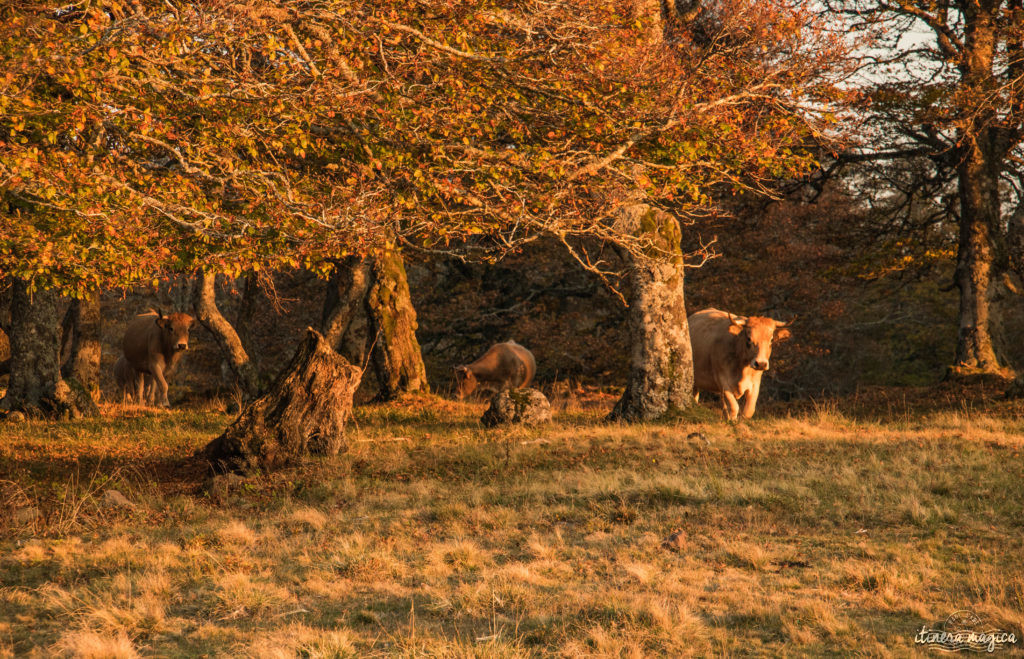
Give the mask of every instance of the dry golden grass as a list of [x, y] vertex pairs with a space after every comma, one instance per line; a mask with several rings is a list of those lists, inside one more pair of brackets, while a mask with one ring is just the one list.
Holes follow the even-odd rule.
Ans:
[[[567, 408], [548, 428], [485, 431], [476, 422], [482, 406], [421, 399], [401, 406], [360, 408], [348, 451], [341, 456], [231, 483], [225, 496], [210, 498], [201, 490], [202, 470], [184, 458], [219, 432], [229, 419], [215, 411], [147, 412], [70, 424], [34, 422], [0, 427], [0, 476], [9, 510], [0, 521], [0, 656], [134, 657], [157, 656], [340, 657], [374, 655], [444, 656], [861, 655], [902, 656], [915, 653], [915, 631], [960, 609], [975, 609], [1018, 631], [1024, 627], [1024, 516], [1024, 409], [1011, 403], [974, 409], [868, 415], [829, 405], [795, 410], [777, 406], [752, 423], [733, 427], [704, 412], [674, 424], [604, 425], [600, 409]], [[123, 493], [133, 504], [123, 508], [104, 501], [109, 488]], [[682, 533], [671, 551], [661, 543], [675, 529]]]

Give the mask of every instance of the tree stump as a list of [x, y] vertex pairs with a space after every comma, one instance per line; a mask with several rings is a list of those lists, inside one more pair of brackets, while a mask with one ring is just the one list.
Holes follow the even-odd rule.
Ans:
[[353, 397], [361, 378], [361, 371], [335, 352], [318, 332], [308, 327], [306, 336], [288, 365], [265, 394], [248, 404], [234, 423], [202, 450], [201, 455], [210, 461], [215, 470], [244, 472], [255, 468], [273, 469], [307, 455], [335, 455], [345, 447], [344, 426], [351, 412]]
[[504, 390], [493, 397], [490, 406], [481, 418], [482, 424], [488, 427], [507, 424], [517, 424], [534, 425], [549, 421], [553, 418], [549, 401], [540, 391], [531, 388], [516, 391]]

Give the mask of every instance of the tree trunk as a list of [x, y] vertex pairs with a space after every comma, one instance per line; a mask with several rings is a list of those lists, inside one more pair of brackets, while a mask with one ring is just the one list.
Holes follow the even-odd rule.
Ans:
[[415, 332], [417, 326], [415, 309], [412, 304], [402, 257], [396, 250], [378, 253], [375, 258], [362, 260], [353, 258], [337, 263], [328, 284], [321, 324], [326, 341], [352, 363], [362, 365], [369, 354], [379, 385], [378, 400], [390, 400], [404, 393], [429, 390], [420, 348]]
[[62, 368], [62, 377], [72, 378], [80, 382], [95, 400], [99, 398], [99, 374], [101, 355], [100, 337], [102, 324], [99, 293], [95, 293], [83, 300], [73, 300], [70, 309], [72, 339], [67, 359]]
[[[999, 224], [1000, 214], [998, 190], [998, 173], [987, 156], [987, 145], [976, 143], [969, 146], [958, 171], [958, 182], [961, 210], [956, 283], [960, 291], [959, 328], [955, 363], [953, 369], [954, 374], [997, 373], [1001, 369], [993, 347], [990, 325], [990, 294], [996, 251], [993, 238]], [[984, 141], [984, 135], [978, 137], [978, 141]]]
[[216, 305], [215, 288], [216, 274], [201, 271], [196, 274], [193, 292], [193, 305], [197, 318], [213, 335], [236, 378], [236, 382], [247, 400], [257, 397], [259, 390], [259, 374], [232, 325], [223, 316]]
[[[1021, 203], [1017, 210], [1010, 218], [1008, 223], [1007, 242], [1008, 261], [1011, 269], [1017, 278], [1015, 293], [1019, 296], [1024, 296], [1024, 203]], [[1005, 393], [1006, 397], [1015, 399], [1024, 398], [1024, 370], [1020, 371], [1010, 387]], [[1018, 300], [1024, 299], [1018, 296]]]
[[11, 371], [8, 389], [2, 407], [9, 410], [19, 410], [29, 415], [63, 419], [97, 415], [98, 411], [95, 403], [82, 385], [72, 379], [65, 381], [60, 374], [60, 294], [54, 290], [39, 290], [30, 296], [25, 282], [15, 280], [11, 308]]
[[321, 330], [326, 341], [350, 363], [363, 366], [367, 347], [366, 298], [372, 276], [370, 262], [360, 259], [350, 258], [336, 263], [328, 282], [321, 323]]
[[[991, 107], [983, 103], [979, 108], [972, 108], [959, 127], [958, 143], [962, 145], [957, 172], [960, 207], [960, 229], [956, 282], [960, 292], [959, 331], [953, 374], [996, 373], [1001, 369], [993, 347], [990, 325], [990, 289], [996, 257], [995, 239], [1000, 230], [999, 163], [997, 140], [998, 121]], [[965, 10], [964, 57], [959, 65], [963, 78], [963, 87], [977, 98], [985, 98], [997, 86], [993, 76], [993, 65], [996, 46], [996, 29], [991, 11], [982, 6], [967, 4]]]
[[247, 405], [237, 420], [221, 435], [204, 448], [202, 453], [217, 471], [246, 471], [254, 468], [271, 469], [308, 455], [335, 455], [344, 448], [344, 426], [351, 412], [353, 396], [361, 378], [361, 371], [335, 352], [319, 333], [310, 328], [288, 366], [278, 377], [267, 393]]
[[627, 256], [632, 290], [628, 320], [631, 346], [629, 379], [624, 393], [609, 416], [610, 420], [649, 421], [669, 416], [692, 405], [693, 371], [692, 355], [684, 298], [684, 272], [678, 223], [672, 215], [638, 203], [622, 210], [619, 221], [624, 232], [638, 237], [650, 239], [655, 249], [645, 256]]
[[404, 393], [430, 391], [420, 348], [415, 332], [417, 328], [416, 313], [412, 303], [402, 256], [397, 250], [389, 249], [377, 255], [372, 264], [370, 284], [366, 300], [369, 340], [373, 342], [371, 357], [380, 388], [377, 398], [381, 400], [390, 400]]
[[0, 376], [7, 375], [10, 371], [10, 348], [9, 337], [11, 329], [10, 320], [10, 310], [12, 290], [12, 284], [10, 280], [0, 278]]
[[[242, 345], [251, 347], [255, 345], [254, 328], [256, 313], [260, 305], [259, 301], [261, 293], [258, 277], [256, 273], [250, 271], [245, 277], [241, 301], [234, 324], [236, 332]], [[258, 354], [251, 354], [250, 358], [255, 368], [259, 371], [260, 361]]]

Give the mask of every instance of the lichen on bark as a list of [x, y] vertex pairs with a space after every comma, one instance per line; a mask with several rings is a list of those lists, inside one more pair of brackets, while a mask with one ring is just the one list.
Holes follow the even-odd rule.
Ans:
[[628, 320], [631, 344], [629, 377], [625, 391], [609, 416], [611, 420], [648, 421], [666, 417], [692, 406], [693, 367], [684, 297], [683, 256], [679, 242], [680, 232], [678, 223], [672, 215], [643, 204], [635, 204], [623, 208], [618, 219], [618, 229], [647, 242], [649, 247], [640, 254], [627, 255], [631, 292]]

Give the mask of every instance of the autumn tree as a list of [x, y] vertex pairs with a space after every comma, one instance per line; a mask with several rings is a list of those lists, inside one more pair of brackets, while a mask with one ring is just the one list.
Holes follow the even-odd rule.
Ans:
[[[831, 84], [821, 73], [831, 70], [838, 46], [809, 11], [780, 2], [716, 0], [689, 5], [611, 0], [582, 3], [523, 0], [498, 7], [485, 0], [359, 3], [346, 0], [216, 3], [100, 0], [55, 11], [44, 2], [21, 0], [0, 8], [0, 57], [11, 92], [0, 96], [0, 174], [6, 207], [0, 234], [0, 267], [25, 283], [27, 291], [54, 289], [79, 295], [101, 286], [124, 285], [174, 271], [237, 274], [252, 268], [305, 267], [326, 274], [335, 260], [409, 251], [494, 260], [543, 234], [557, 237], [580, 264], [613, 283], [622, 273], [611, 271], [586, 245], [606, 241], [629, 255], [631, 264], [671, 262], [680, 296], [684, 259], [671, 226], [696, 224], [713, 207], [715, 195], [738, 189], [764, 191], [772, 181], [801, 174], [815, 165], [809, 141], [822, 136]], [[627, 207], [648, 206], [656, 224], [620, 222]], [[630, 418], [649, 418], [671, 410], [646, 407]], [[675, 323], [676, 312], [650, 322]]]
[[[98, 2], [56, 10], [44, 2], [7, 2], [0, 10], [0, 56], [7, 81], [0, 99], [0, 269], [24, 294], [14, 296], [12, 342], [18, 345], [49, 335], [59, 322], [55, 293], [82, 299], [100, 287], [125, 286], [175, 272], [236, 272], [245, 267], [316, 267], [350, 243], [373, 243], [374, 223], [343, 211], [344, 202], [331, 196], [332, 185], [307, 155], [315, 120], [324, 107], [339, 107], [351, 90], [346, 84], [310, 88], [316, 66], [280, 45], [298, 38], [273, 7], [235, 6], [205, 12], [189, 4], [142, 3], [129, 8], [118, 2]], [[44, 409], [29, 392], [59, 390], [60, 375], [46, 364], [11, 362], [12, 382], [33, 381], [33, 386], [9, 387], [5, 405], [30, 411]], [[47, 338], [29, 351], [47, 355], [58, 349]], [[279, 27], [280, 43], [266, 28], [271, 22]], [[36, 373], [14, 373], [38, 365]]]
[[[990, 301], [994, 279], [1007, 269], [1007, 222], [1003, 211], [1013, 198], [1020, 199], [1020, 185], [1009, 185], [1007, 176], [1019, 170], [1024, 151], [1024, 13], [1020, 0], [946, 1], [827, 0], [824, 6], [840, 27], [859, 43], [860, 73], [850, 81], [862, 92], [862, 102], [854, 106], [863, 138], [862, 147], [847, 159], [858, 162], [877, 162], [886, 170], [910, 162], [917, 172], [914, 189], [896, 193], [901, 210], [936, 200], [935, 209], [946, 211], [958, 230], [955, 284], [960, 293], [959, 330], [954, 370], [963, 373], [994, 373], [1001, 369], [992, 341]], [[956, 202], [947, 206], [942, 199]]]

